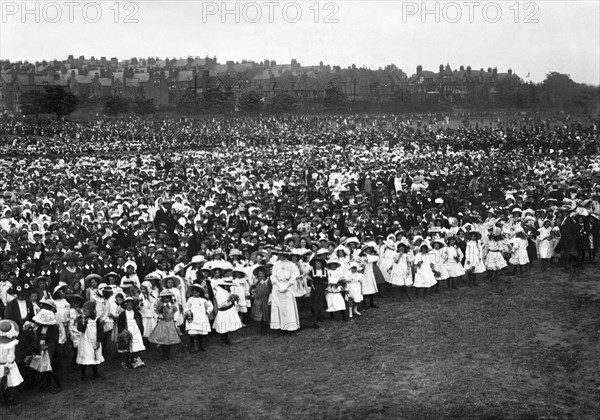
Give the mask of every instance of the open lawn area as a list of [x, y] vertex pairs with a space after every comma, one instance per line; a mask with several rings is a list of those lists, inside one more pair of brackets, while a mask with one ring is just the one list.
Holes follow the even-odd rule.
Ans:
[[189, 354], [185, 345], [177, 348], [170, 362], [160, 362], [160, 351], [153, 349], [143, 354], [147, 367], [132, 371], [123, 369], [113, 357], [100, 367], [105, 379], [81, 383], [78, 374], [65, 363], [65, 386], [62, 393], [54, 395], [33, 391], [21, 396], [22, 405], [14, 409], [1, 408], [0, 418], [91, 419], [119, 418], [288, 419], [314, 419], [551, 418], [595, 419], [600, 411], [600, 272], [596, 265], [589, 265], [575, 274], [556, 269], [542, 274], [537, 266], [529, 276], [501, 277], [507, 281], [499, 294], [491, 292], [490, 285], [439, 294], [410, 302], [402, 301], [396, 296], [379, 300], [380, 308], [364, 310], [362, 317], [324, 322], [319, 329], [307, 329], [285, 336], [261, 336], [250, 326], [235, 336], [232, 347], [220, 347], [213, 338], [206, 352]]

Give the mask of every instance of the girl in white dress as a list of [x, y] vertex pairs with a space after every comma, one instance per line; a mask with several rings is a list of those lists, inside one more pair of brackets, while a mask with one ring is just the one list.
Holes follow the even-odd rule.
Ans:
[[523, 274], [523, 268], [529, 264], [529, 259], [527, 251], [527, 247], [528, 243], [524, 232], [522, 228], [518, 227], [515, 232], [514, 236], [509, 242], [511, 251], [511, 255], [509, 263], [514, 266], [513, 270], [512, 275], [516, 274], [518, 267], [520, 274]]
[[238, 297], [229, 290], [236, 284], [230, 279], [222, 279], [217, 281], [215, 292], [215, 298], [218, 308], [218, 312], [215, 318], [213, 325], [214, 330], [220, 335], [220, 345], [230, 345], [232, 344], [228, 334], [230, 332], [236, 331], [244, 326], [235, 307]]
[[503, 239], [500, 228], [494, 226], [488, 247], [488, 253], [485, 260], [486, 268], [489, 274], [489, 279], [492, 285], [493, 289], [499, 289], [500, 286], [499, 281], [499, 271], [508, 265], [503, 255]]
[[85, 301], [81, 295], [68, 295], [66, 298], [70, 305], [69, 326], [69, 334], [71, 341], [73, 349], [72, 350], [72, 367], [76, 369], [77, 350], [81, 336], [81, 332], [78, 331], [77, 326], [77, 320], [82, 314], [82, 306]]
[[373, 265], [378, 262], [379, 258], [376, 254], [376, 250], [377, 246], [375, 242], [369, 242], [364, 245], [360, 252], [361, 261], [364, 265], [364, 274], [365, 278], [362, 290], [364, 296], [368, 296], [370, 305], [373, 308], [379, 308], [374, 302], [374, 295], [378, 293], [377, 283], [373, 269]]
[[476, 274], [483, 273], [486, 271], [483, 259], [482, 245], [480, 244], [481, 234], [476, 231], [470, 231], [466, 234], [468, 239], [466, 243], [464, 268], [466, 273], [469, 287], [478, 286]]
[[350, 274], [348, 275], [347, 290], [348, 290], [347, 299], [351, 307], [349, 310], [349, 317], [352, 318], [353, 314], [360, 316], [361, 314], [357, 308], [359, 303], [363, 301], [362, 288], [362, 284], [364, 280], [364, 275], [358, 271], [359, 265], [357, 262], [351, 262], [349, 265], [350, 270]]
[[434, 270], [435, 266], [434, 262], [434, 258], [432, 254], [430, 254], [431, 249], [427, 241], [423, 241], [420, 246], [419, 251], [414, 258], [414, 270], [415, 274], [414, 279], [414, 286], [416, 290], [415, 296], [418, 297], [418, 291], [419, 289], [423, 290], [423, 297], [427, 296], [427, 290], [436, 285]]
[[536, 239], [537, 254], [541, 261], [541, 267], [543, 271], [549, 270], [549, 262], [553, 255], [553, 249], [552, 222], [547, 219], [543, 221], [543, 227], [538, 229], [538, 235]]
[[391, 293], [391, 285], [390, 281], [391, 269], [394, 263], [394, 259], [396, 252], [396, 238], [393, 234], [389, 234], [386, 240], [383, 245], [380, 249], [379, 256], [379, 260], [378, 264], [380, 268], [386, 283], [388, 284], [388, 292]]
[[341, 293], [345, 290], [346, 276], [339, 261], [334, 259], [327, 260], [328, 285], [326, 289], [326, 300], [328, 308], [325, 312], [329, 312], [332, 320], [334, 319], [334, 313], [340, 311], [342, 315], [342, 318], [345, 322], [346, 318], [345, 312], [346, 307], [344, 298]]
[[15, 351], [18, 344], [19, 326], [15, 321], [9, 320], [2, 320], [0, 323], [0, 377], [5, 379], [2, 384], [0, 390], [0, 399], [2, 403], [10, 406], [14, 406], [20, 404], [16, 401], [14, 389], [24, 382], [24, 380], [15, 361]]
[[247, 274], [247, 270], [240, 268], [234, 268], [232, 272], [233, 280], [235, 284], [232, 288], [232, 293], [238, 296], [240, 298], [236, 303], [236, 308], [239, 313], [241, 317], [248, 313], [251, 306], [250, 295], [250, 288], [249, 279]]
[[436, 276], [436, 284], [434, 288], [434, 292], [437, 293], [439, 292], [439, 285], [441, 281], [447, 282], [447, 288], [449, 288], [449, 282], [446, 281], [449, 279], [449, 274], [446, 267], [446, 263], [448, 258], [445, 247], [447, 247], [442, 239], [437, 239], [432, 242], [433, 250], [432, 248], [431, 252], [434, 261]]
[[465, 275], [465, 270], [461, 263], [464, 255], [457, 243], [456, 237], [452, 236], [447, 239], [448, 245], [446, 248], [447, 259], [446, 262], [446, 269], [448, 272], [449, 278], [448, 282], [450, 287], [454, 290], [458, 290], [459, 288], [458, 284], [461, 277]]
[[82, 307], [82, 314], [77, 321], [77, 328], [81, 335], [79, 343], [76, 362], [80, 365], [81, 373], [81, 379], [85, 381], [85, 374], [86, 366], [92, 366], [94, 379], [100, 377], [97, 369], [98, 365], [104, 362], [102, 351], [102, 336], [104, 332], [102, 327], [102, 323], [96, 315], [96, 304], [92, 301], [86, 301]]
[[208, 316], [213, 310], [213, 306], [211, 302], [206, 299], [205, 292], [201, 285], [197, 284], [191, 284], [191, 290], [192, 296], [187, 300], [184, 312], [186, 319], [186, 330], [189, 336], [190, 342], [190, 352], [205, 351], [205, 337], [211, 330], [210, 321]]
[[155, 310], [157, 299], [156, 291], [151, 282], [146, 280], [141, 285], [141, 290], [139, 306], [143, 324], [143, 330], [144, 344], [148, 346], [148, 338], [156, 326], [158, 316]]
[[402, 242], [397, 245], [397, 252], [393, 258], [394, 263], [390, 270], [391, 270], [390, 277], [390, 290], [392, 285], [399, 286], [400, 288], [400, 300], [405, 294], [410, 302], [412, 299], [407, 288], [413, 285], [413, 267], [414, 256], [410, 249], [411, 248], [409, 244], [405, 242]]

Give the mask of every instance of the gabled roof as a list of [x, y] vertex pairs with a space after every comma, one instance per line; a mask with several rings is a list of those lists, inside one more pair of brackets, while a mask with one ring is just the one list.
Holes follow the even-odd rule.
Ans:
[[109, 87], [113, 85], [113, 83], [112, 79], [108, 78], [99, 78], [98, 81], [102, 86], [107, 86]]

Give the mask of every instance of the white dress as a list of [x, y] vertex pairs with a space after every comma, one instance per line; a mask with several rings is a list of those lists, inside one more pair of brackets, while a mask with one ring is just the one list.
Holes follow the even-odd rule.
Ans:
[[300, 327], [300, 323], [296, 300], [293, 292], [293, 288], [296, 284], [296, 280], [300, 273], [296, 265], [289, 261], [275, 261], [271, 278], [273, 286], [271, 297], [271, 312], [270, 329], [278, 329], [286, 331], [297, 331]]
[[192, 320], [187, 319], [186, 325], [186, 329], [189, 335], [207, 335], [211, 330], [210, 322], [207, 314], [213, 311], [213, 306], [211, 302], [201, 297], [192, 297], [187, 300], [184, 313], [190, 312], [192, 315]]
[[448, 272], [449, 277], [454, 278], [464, 276], [465, 272], [464, 268], [461, 263], [463, 256], [462, 250], [456, 246], [449, 246], [444, 249], [446, 249], [447, 259], [445, 265]]
[[214, 320], [213, 328], [217, 333], [222, 334], [238, 330], [244, 326], [239, 316], [235, 306], [229, 300], [231, 294], [226, 290], [219, 286], [217, 286], [215, 290], [215, 299], [219, 309]]
[[243, 313], [247, 313], [251, 305], [250, 300], [246, 298], [249, 294], [250, 287], [248, 283], [248, 277], [238, 278], [233, 279], [235, 286], [231, 288], [232, 294], [239, 296], [239, 300], [236, 304], [237, 312]]
[[[97, 365], [105, 361], [102, 355], [102, 347], [101, 343], [97, 343], [97, 324], [95, 319], [86, 319], [86, 328], [81, 337], [79, 344], [76, 363], [80, 365]], [[98, 345], [97, 349], [94, 348]]]
[[419, 252], [414, 259], [415, 274], [414, 283], [414, 288], [428, 288], [434, 286], [437, 282], [433, 272], [431, 266], [434, 265], [433, 257], [430, 253], [426, 254]]
[[364, 281], [362, 291], [363, 295], [372, 295], [378, 293], [377, 283], [375, 277], [373, 270], [373, 264], [377, 263], [379, 259], [376, 255], [370, 255], [366, 257], [366, 261], [364, 271], [365, 280]]
[[544, 259], [548, 259], [552, 258], [554, 249], [553, 240], [551, 233], [552, 229], [543, 227], [538, 230], [539, 234], [537, 238], [537, 251], [539, 258]]
[[70, 305], [66, 299], [55, 299], [54, 301], [57, 309], [56, 313], [56, 317], [59, 329], [59, 344], [64, 344], [68, 337], [69, 327], [70, 309]]
[[401, 255], [397, 252], [394, 259], [398, 261], [393, 264], [389, 282], [393, 285], [402, 286], [413, 286], [412, 266], [411, 268], [414, 258], [413, 254], [410, 252], [408, 253], [404, 253]]
[[143, 293], [140, 296], [141, 299], [139, 308], [141, 313], [144, 330], [144, 337], [148, 338], [156, 326], [158, 321], [157, 320], [157, 314], [155, 308], [157, 302], [157, 298], [150, 292], [147, 298]]
[[145, 346], [143, 342], [143, 336], [139, 328], [134, 316], [135, 314], [133, 310], [125, 310], [125, 314], [127, 323], [127, 330], [131, 333], [132, 337], [130, 349], [130, 352], [134, 353], [146, 350]]
[[70, 309], [69, 329], [69, 333], [73, 346], [73, 347], [77, 348], [81, 337], [81, 332], [77, 330], [77, 317], [81, 314], [74, 308]]
[[509, 261], [511, 265], [525, 265], [529, 263], [529, 260], [527, 252], [527, 244], [528, 246], [527, 240], [522, 238], [514, 237], [510, 241], [512, 252], [511, 257]]
[[501, 241], [490, 241], [488, 253], [485, 260], [485, 265], [487, 270], [493, 271], [497, 271], [507, 266], [506, 261], [502, 253], [504, 247]]
[[439, 277], [436, 277], [436, 280], [446, 280], [450, 277], [447, 269], [446, 264], [448, 257], [446, 250], [446, 247], [439, 249], [432, 249], [430, 253], [432, 255], [435, 266], [435, 270], [440, 273]]
[[351, 299], [355, 303], [363, 302], [362, 285], [364, 279], [364, 275], [358, 272], [353, 274], [351, 273], [348, 277], [347, 289], [348, 291], [348, 298]]
[[396, 252], [384, 245], [381, 250], [378, 265], [381, 271], [386, 282], [390, 282], [390, 278], [391, 274], [389, 270], [394, 264], [394, 259]]
[[464, 267], [465, 271], [472, 269], [474, 274], [482, 273], [486, 271], [484, 263], [482, 257], [482, 249], [480, 244], [476, 241], [470, 240], [466, 242], [465, 259]]
[[343, 288], [337, 285], [338, 281], [343, 278], [345, 278], [344, 271], [340, 268], [334, 270], [328, 270], [328, 285], [326, 295], [326, 301], [328, 307], [326, 311], [331, 312], [341, 311], [346, 309], [345, 301], [341, 293]]
[[24, 382], [23, 378], [15, 361], [15, 347], [18, 345], [19, 341], [15, 339], [7, 343], [0, 342], [0, 378], [6, 377], [7, 382], [6, 387], [16, 387]]

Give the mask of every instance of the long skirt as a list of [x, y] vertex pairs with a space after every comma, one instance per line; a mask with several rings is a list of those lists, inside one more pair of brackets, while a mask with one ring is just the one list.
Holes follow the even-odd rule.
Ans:
[[270, 326], [271, 329], [277, 329], [287, 331], [297, 331], [300, 327], [300, 323], [296, 300], [292, 292], [288, 290], [288, 291], [282, 293], [273, 289], [272, 296]]

